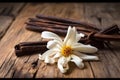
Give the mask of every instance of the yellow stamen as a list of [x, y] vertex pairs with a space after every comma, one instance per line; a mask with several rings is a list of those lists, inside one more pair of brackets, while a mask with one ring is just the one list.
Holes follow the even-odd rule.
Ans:
[[64, 46], [61, 51], [62, 55], [66, 57], [70, 55], [71, 53], [72, 55], [72, 50], [70, 46]]

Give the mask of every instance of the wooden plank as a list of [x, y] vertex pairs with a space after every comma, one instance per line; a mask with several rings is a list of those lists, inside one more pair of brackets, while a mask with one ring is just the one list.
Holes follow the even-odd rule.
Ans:
[[2, 38], [5, 33], [8, 29], [13, 20], [13, 18], [8, 16], [0, 16], [1, 20], [0, 18], [0, 40]]
[[[91, 23], [95, 23], [98, 27], [99, 26], [98, 28], [100, 29], [104, 27], [101, 27], [101, 20], [104, 19], [100, 17], [102, 16], [98, 14], [102, 13], [101, 12], [101, 7], [103, 4], [100, 5], [99, 3], [95, 4], [92, 4], [86, 3], [85, 6], [86, 20], [87, 20]], [[101, 62], [97, 62], [91, 63], [91, 66], [93, 70], [95, 78], [96, 77], [107, 77], [109, 75], [108, 70], [104, 67], [106, 66], [105, 63], [105, 58], [103, 54], [105, 54], [101, 51], [98, 52], [98, 53], [101, 60]]]
[[[111, 61], [107, 64], [111, 66], [107, 67], [112, 70], [108, 72], [112, 73], [111, 74], [111, 77], [115, 77], [113, 78], [117, 77], [120, 78], [120, 73], [119, 75], [120, 71], [120, 67], [119, 69], [120, 65], [119, 63], [120, 61], [120, 53], [119, 55], [120, 51], [119, 48], [120, 42], [113, 42], [118, 44], [116, 44], [112, 45], [114, 44], [110, 45], [110, 44], [107, 45], [111, 52], [108, 52], [110, 53], [105, 55], [106, 57], [107, 59], [108, 57], [108, 60], [112, 59], [112, 63]], [[119, 24], [120, 20], [119, 18], [120, 14], [119, 16], [120, 10], [119, 12], [120, 4], [118, 3], [116, 4], [110, 4], [108, 5], [110, 6], [112, 7], [107, 7], [109, 6], [107, 5], [105, 5], [106, 8], [105, 9], [106, 13], [109, 13], [111, 17], [111, 18], [108, 17], [109, 22], [108, 23], [112, 22], [118, 25], [120, 29], [120, 22]], [[107, 21], [106, 23], [103, 23], [103, 25], [107, 25]], [[105, 21], [106, 20], [102, 21], [105, 22]], [[110, 54], [112, 55], [109, 55]]]
[[0, 3], [0, 15], [9, 16], [11, 16], [15, 18], [24, 6], [26, 4], [24, 3], [14, 3], [10, 2], [12, 3]]
[[[115, 3], [117, 4], [111, 4], [111, 6], [115, 7], [113, 8], [111, 7], [109, 11], [111, 16], [112, 16], [112, 21], [113, 19], [114, 23], [118, 25], [118, 26], [120, 30], [120, 20], [119, 15], [120, 17], [120, 10], [119, 12], [120, 7], [120, 3]], [[119, 55], [120, 51], [120, 42], [111, 41], [110, 43], [112, 44], [109, 44], [109, 47], [114, 54], [115, 56], [116, 54], [116, 58], [117, 56], [119, 61], [120, 59], [120, 53]]]
[[[29, 4], [21, 11], [20, 15], [16, 18], [14, 22], [9, 29], [6, 34], [2, 39], [0, 45], [0, 47], [2, 47], [0, 51], [1, 55], [0, 56], [0, 71], [1, 69], [0, 77], [14, 77], [12, 78], [18, 77], [22, 78], [23, 77], [33, 77], [38, 78], [43, 77], [47, 78], [48, 77], [63, 77], [68, 78], [66, 77], [74, 78], [78, 78], [82, 77], [83, 78], [90, 77], [88, 78], [93, 77], [92, 71], [90, 66], [88, 62], [85, 62], [85, 69], [82, 70], [77, 68], [74, 64], [71, 63], [71, 69], [69, 74], [63, 74], [58, 70], [57, 65], [44, 65], [46, 64], [40, 61], [39, 60], [39, 65], [34, 69], [31, 68], [31, 64], [38, 56], [37, 54], [33, 56], [24, 56], [19, 58], [15, 56], [14, 49], [14, 45], [16, 45], [18, 43], [26, 41], [36, 41], [41, 40], [40, 34], [38, 33], [29, 31], [24, 28], [27, 25], [23, 24], [28, 20], [29, 17], [33, 17], [37, 14], [42, 14], [51, 16], [55, 14], [56, 14], [55, 16], [63, 17], [72, 18], [80, 20], [82, 19], [84, 14], [83, 13], [83, 6], [80, 2], [79, 4], [73, 3], [67, 4], [69, 3], [62, 3], [58, 4], [54, 3], [41, 3], [36, 5], [30, 4]], [[12, 64], [8, 64], [11, 62], [12, 60]], [[71, 11], [70, 7], [73, 8]], [[72, 68], [76, 68], [74, 69], [72, 71]], [[54, 11], [54, 12], [52, 11], [53, 9]], [[55, 7], [55, 11], [54, 9]], [[6, 59], [6, 63], [5, 61]], [[72, 5], [74, 6], [71, 6]], [[6, 49], [8, 50], [5, 50]], [[8, 67], [9, 66], [11, 67]], [[89, 74], [86, 74], [87, 73]]]
[[[99, 62], [90, 63], [93, 70], [94, 76], [97, 78], [106, 78], [110, 77], [113, 78], [117, 77], [119, 78], [120, 76], [119, 76], [120, 71], [119, 66], [120, 68], [119, 61], [120, 63], [120, 58], [118, 58], [118, 56], [111, 51], [110, 48], [109, 49], [107, 45], [104, 49], [100, 50], [99, 51], [98, 53], [101, 61]], [[91, 23], [95, 23], [95, 19], [97, 23], [96, 22], [97, 27], [98, 25], [100, 29], [104, 29], [104, 28], [109, 26], [115, 23], [113, 17], [111, 15], [112, 11], [110, 10], [114, 10], [115, 11], [114, 9], [117, 9], [112, 5], [117, 5], [114, 3], [110, 4], [106, 3], [90, 3], [92, 4], [86, 3], [85, 5], [86, 17], [87, 15], [86, 20], [87, 20], [91, 22]], [[117, 11], [119, 12], [120, 11], [116, 10]], [[118, 17], [119, 19], [119, 14]]]
[[[92, 77], [99, 78], [103, 78], [112, 77], [110, 78], [116, 77], [118, 78], [120, 74], [119, 73], [120, 71], [119, 66], [120, 68], [119, 59], [120, 61], [119, 52], [119, 46], [117, 51], [115, 47], [114, 48], [110, 46], [111, 47], [106, 46], [105, 49], [101, 50], [101, 48], [96, 55], [99, 56], [100, 60], [101, 61], [94, 62], [96, 61], [90, 62], [85, 62], [85, 68], [81, 70], [76, 67], [75, 64], [71, 63], [70, 68], [69, 74], [62, 74], [58, 69], [56, 64], [52, 65], [47, 65], [43, 62], [39, 61], [37, 67], [33, 69], [31, 65], [33, 61], [35, 61], [38, 57], [38, 55], [37, 54], [29, 56], [17, 57], [16, 56], [14, 52], [14, 47], [17, 43], [29, 41], [37, 41], [41, 40], [40, 34], [38, 33], [29, 31], [24, 28], [27, 25], [23, 24], [28, 20], [29, 17], [35, 17], [36, 14], [40, 14], [52, 16], [58, 16], [64, 18], [71, 18], [79, 20], [87, 21], [87, 22], [95, 24], [99, 28], [103, 29], [107, 24], [108, 22], [112, 24], [113, 19], [114, 19], [109, 12], [107, 14], [106, 12], [104, 13], [107, 9], [108, 8], [105, 3], [100, 4], [98, 3], [91, 4], [85, 3], [87, 4], [77, 3], [62, 3], [58, 4], [54, 3], [38, 3], [40, 4], [28, 3], [16, 18], [12, 25], [11, 26], [8, 30], [5, 36], [1, 39], [0, 46], [1, 47], [0, 52], [0, 77], [3, 78], [34, 78], [32, 77], [37, 78], [94, 78]], [[115, 20], [118, 21], [118, 20], [119, 19]]]
[[24, 3], [0, 3], [0, 19], [1, 17], [0, 22], [0, 40], [2, 38], [8, 29], [15, 18], [15, 16], [17, 16], [20, 11], [24, 6]]
[[[14, 77], [14, 75], [15, 74], [16, 74], [15, 76], [19, 76], [17, 74], [19, 74], [27, 59], [28, 61], [29, 57], [30, 56], [28, 56], [21, 58], [17, 58], [14, 52], [14, 46], [18, 43], [19, 43], [23, 41], [29, 41], [31, 38], [32, 41], [36, 40], [35, 41], [40, 39], [40, 34], [36, 33], [35, 33], [28, 31], [24, 28], [25, 24], [24, 22], [27, 21], [28, 17], [32, 16], [35, 13], [31, 13], [31, 8], [30, 10], [29, 6], [26, 6], [28, 7], [23, 10], [26, 12], [21, 12], [25, 14], [22, 14], [19, 16], [18, 17], [11, 26], [6, 34], [2, 39], [0, 45], [2, 48], [0, 50], [1, 55], [0, 56], [1, 57], [0, 61], [0, 65], [1, 69], [0, 67], [1, 70], [0, 77]], [[16, 63], [10, 64], [9, 64], [9, 60], [13, 61]], [[40, 7], [36, 6], [32, 9], [36, 8], [34, 12]], [[25, 13], [28, 13], [29, 11], [30, 15]], [[9, 68], [8, 66], [13, 66]], [[29, 9], [26, 11], [24, 10]], [[39, 11], [35, 12], [38, 13], [38, 12]], [[7, 47], [4, 46], [8, 45], [7, 46]], [[23, 74], [19, 75], [22, 76], [22, 75]], [[23, 18], [24, 16], [24, 20]], [[29, 37], [30, 39], [28, 39]], [[7, 58], [8, 60], [6, 60]], [[13, 36], [10, 36], [11, 35]], [[5, 50], [6, 49], [8, 50]], [[20, 65], [22, 66], [19, 66]]]

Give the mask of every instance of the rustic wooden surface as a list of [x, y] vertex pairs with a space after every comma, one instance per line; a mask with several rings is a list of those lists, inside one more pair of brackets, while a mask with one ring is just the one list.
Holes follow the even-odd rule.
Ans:
[[72, 62], [70, 65], [70, 70], [68, 74], [62, 74], [58, 69], [56, 64], [54, 65], [47, 65], [43, 62], [39, 61], [37, 66], [33, 69], [31, 63], [38, 59], [38, 54], [27, 56], [20, 57], [16, 57], [14, 50], [14, 46], [19, 43], [21, 42], [34, 41], [38, 41], [42, 40], [40, 34], [35, 32], [29, 31], [25, 29], [25, 23], [28, 19], [28, 18], [32, 17], [34, 18], [36, 14], [40, 14], [52, 16], [55, 16], [63, 18], [69, 18], [77, 20], [84, 21], [90, 23], [95, 24], [97, 28], [104, 29], [104, 28], [113, 24], [118, 24], [116, 25], [120, 26], [120, 3], [0, 3], [0, 54], [0, 78], [120, 78], [120, 42], [114, 43], [116, 42], [111, 42], [113, 43], [112, 45], [108, 45], [103, 49], [99, 49], [99, 50], [96, 55], [100, 58], [100, 61], [94, 61], [90, 62], [86, 61], [85, 64], [85, 68], [83, 69], [78, 69]]

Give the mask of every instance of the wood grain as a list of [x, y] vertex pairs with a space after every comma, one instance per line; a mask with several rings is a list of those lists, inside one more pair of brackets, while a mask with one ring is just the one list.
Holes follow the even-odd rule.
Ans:
[[[117, 74], [118, 73], [120, 69], [118, 68], [120, 67], [118, 63], [116, 63], [120, 61], [120, 59], [110, 50], [109, 49], [107, 45], [105, 48], [98, 52], [99, 56], [101, 60], [100, 62], [91, 62], [91, 64], [93, 71], [94, 76], [98, 78], [103, 77], [112, 77], [110, 78], [120, 77], [119, 75], [120, 75], [120, 74]], [[96, 24], [101, 30], [113, 24], [117, 24], [115, 23], [115, 19], [110, 15], [113, 13], [109, 13], [113, 11], [111, 10], [117, 11], [115, 7], [112, 6], [116, 4], [108, 4], [104, 3], [100, 4], [96, 3], [98, 4], [86, 4], [85, 8], [86, 14], [87, 15], [86, 20], [90, 21], [92, 23], [96, 22]]]
[[0, 15], [8, 16], [15, 17], [16, 17], [23, 7], [24, 7], [25, 3], [14, 3], [10, 2], [12, 3], [0, 3]]
[[12, 23], [17, 15], [18, 15], [22, 8], [24, 7], [24, 3], [0, 3], [0, 19], [1, 17], [0, 22], [0, 40], [2, 38]]
[[[85, 69], [78, 69], [76, 65], [74, 63], [70, 63], [70, 69], [67, 74], [62, 74], [58, 69], [56, 64], [52, 65], [47, 65], [43, 62], [42, 61], [38, 61], [38, 65], [34, 68], [32, 67], [32, 63], [38, 59], [38, 54], [28, 56], [18, 57], [15, 55], [14, 48], [15, 45], [21, 42], [33, 41], [37, 41], [44, 40], [41, 37], [40, 33], [29, 31], [25, 29], [26, 24], [25, 23], [28, 19], [29, 18], [35, 17], [36, 14], [40, 14], [50, 16], [54, 16], [64, 18], [69, 18], [77, 20], [83, 21], [94, 24], [98, 27], [97, 28], [103, 29], [108, 26], [116, 22], [119, 23], [119, 11], [117, 7], [118, 6], [119, 7], [120, 5], [115, 3], [109, 3], [111, 4], [105, 3], [28, 3], [24, 5], [20, 3], [21, 4], [17, 3], [16, 6], [19, 5], [23, 6], [18, 8], [13, 10], [13, 12], [11, 10], [9, 14], [14, 14], [16, 17], [14, 21], [13, 22], [13, 17], [9, 16], [6, 17], [2, 16], [0, 22], [5, 24], [1, 24], [0, 30], [3, 32], [7, 32], [6, 33], [2, 38], [0, 42], [0, 77], [3, 78], [110, 78], [119, 78], [120, 76], [120, 68], [119, 70], [120, 64], [119, 65], [120, 59], [119, 55], [120, 51], [118, 45], [106, 45], [104, 49], [100, 49], [97, 53], [96, 55], [100, 58], [100, 61], [94, 61], [90, 62], [84, 61], [85, 65]], [[0, 9], [0, 13], [3, 13], [4, 8], [2, 7]], [[8, 27], [5, 28], [4, 26], [10, 26], [8, 30]], [[4, 3], [0, 3], [2, 5]], [[13, 5], [12, 3], [9, 5]], [[8, 10], [7, 9], [6, 14]], [[21, 10], [20, 12], [18, 11]]]
[[1, 20], [0, 18], [0, 39], [1, 39], [9, 27], [13, 20], [13, 18], [8, 16], [0, 16]]

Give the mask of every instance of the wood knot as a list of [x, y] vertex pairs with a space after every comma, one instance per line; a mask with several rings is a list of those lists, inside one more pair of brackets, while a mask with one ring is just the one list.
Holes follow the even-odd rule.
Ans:
[[37, 59], [37, 60], [31, 63], [33, 69], [34, 68], [37, 66], [39, 59]]

